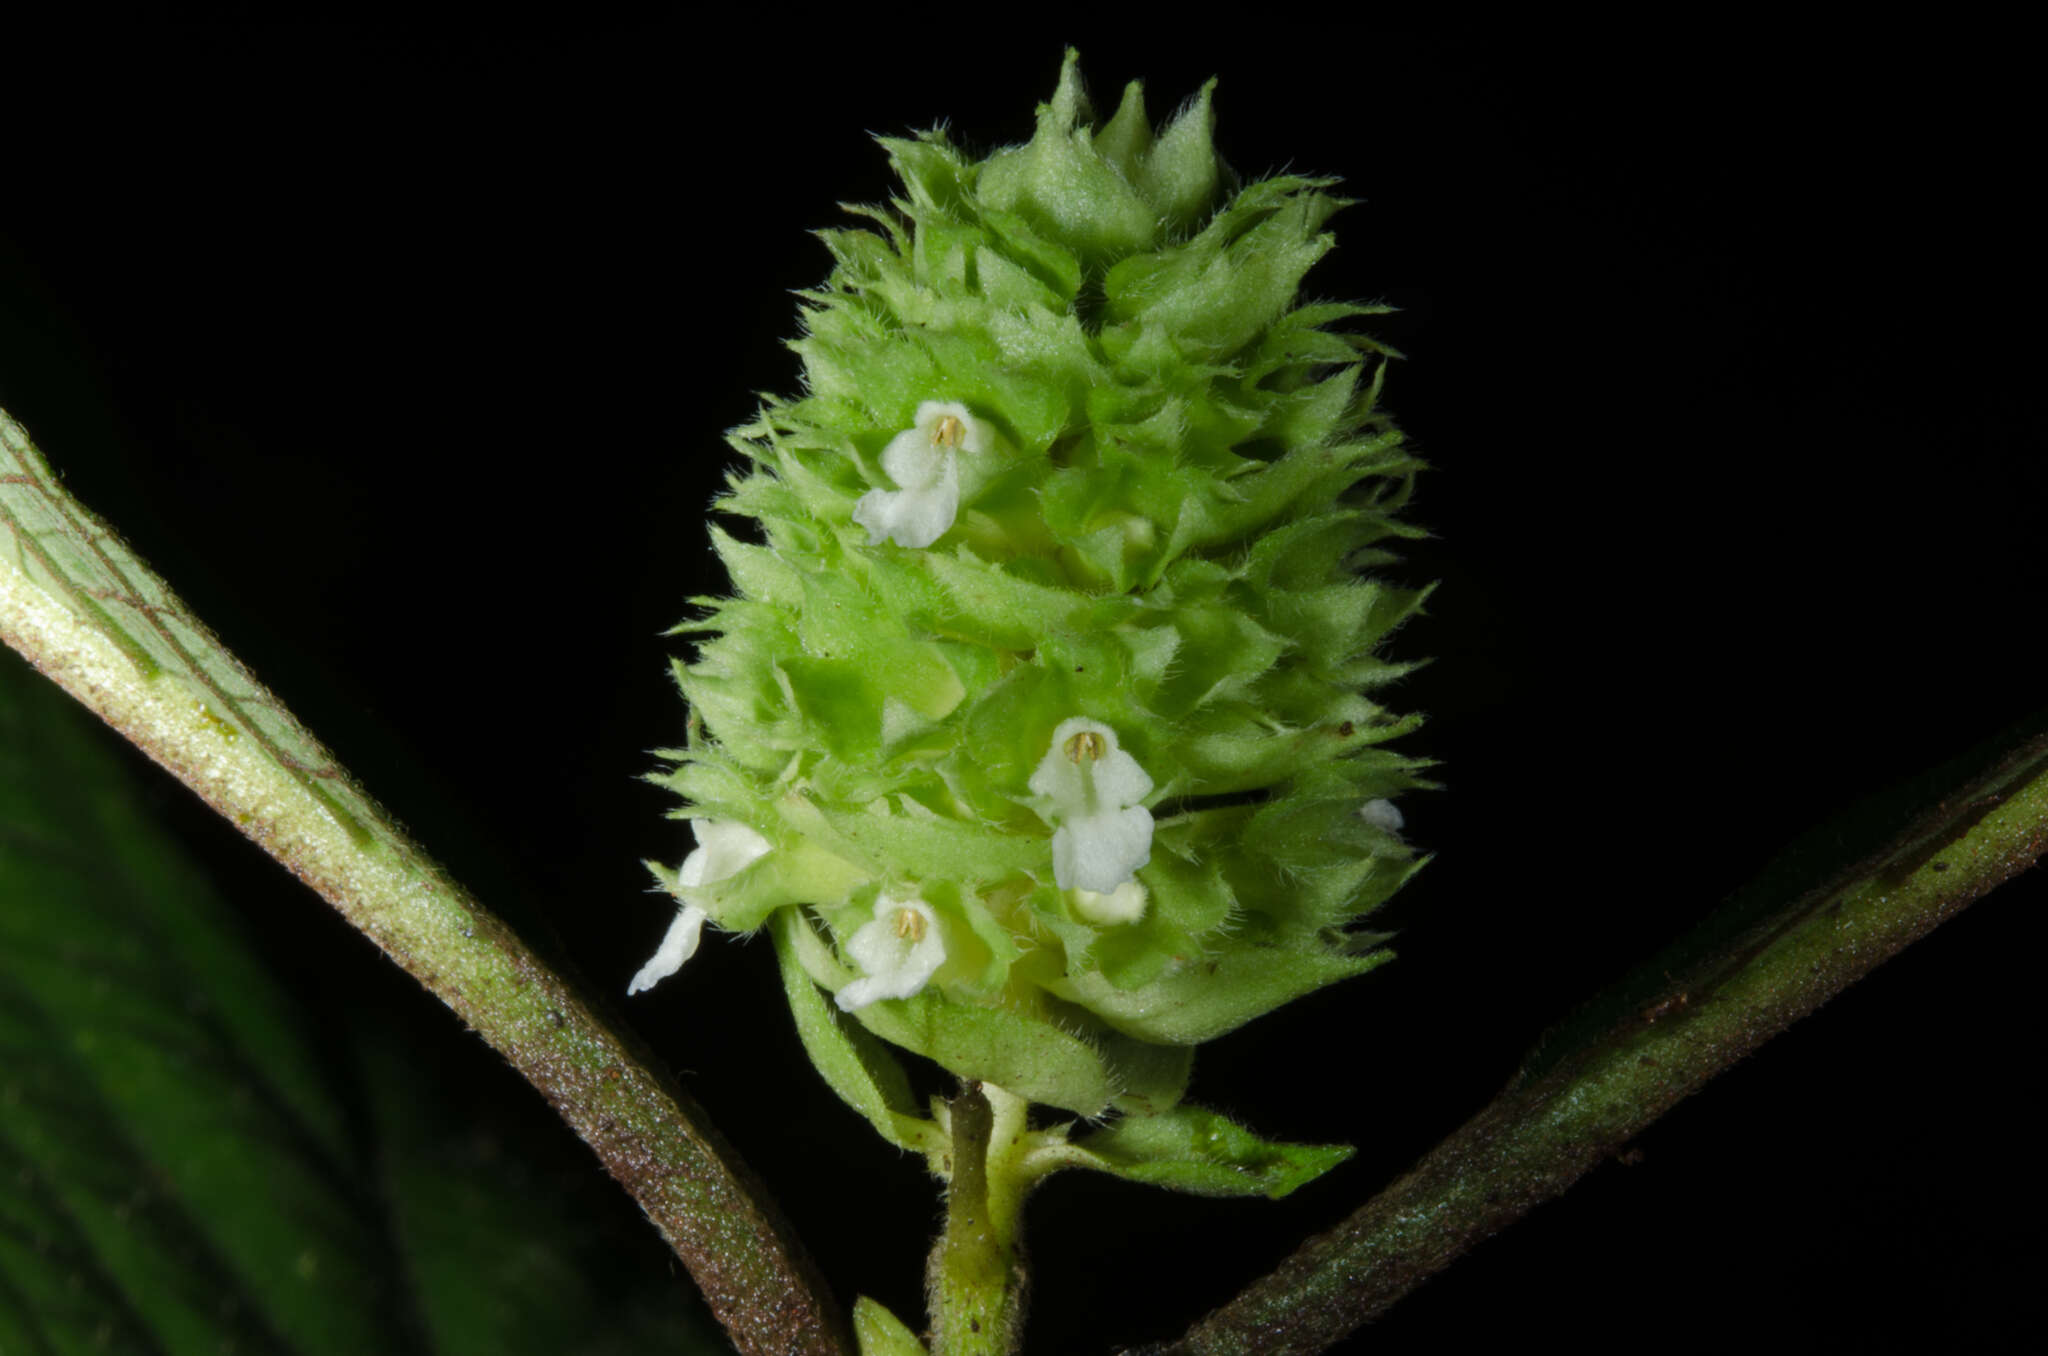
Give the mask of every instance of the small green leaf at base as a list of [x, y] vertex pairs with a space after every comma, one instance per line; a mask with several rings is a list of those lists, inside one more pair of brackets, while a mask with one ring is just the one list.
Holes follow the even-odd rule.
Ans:
[[1075, 1142], [1072, 1163], [1128, 1179], [1199, 1195], [1284, 1197], [1348, 1159], [1354, 1151], [1350, 1146], [1269, 1142], [1218, 1113], [1194, 1106], [1183, 1106], [1162, 1115], [1129, 1117]]
[[860, 1356], [927, 1356], [926, 1348], [913, 1332], [883, 1305], [863, 1295], [855, 1302], [853, 1319]]

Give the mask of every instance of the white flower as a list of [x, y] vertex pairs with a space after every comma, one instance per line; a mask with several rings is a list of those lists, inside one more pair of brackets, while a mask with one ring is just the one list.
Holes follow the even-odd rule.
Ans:
[[[702, 820], [691, 822], [699, 844], [685, 859], [678, 872], [678, 886], [685, 888], [707, 885], [734, 876], [770, 851], [770, 843], [753, 829], [738, 821]], [[632, 979], [628, 991], [629, 996], [651, 988], [675, 972], [696, 952], [707, 913], [693, 904], [683, 903], [655, 954]]]
[[884, 998], [907, 998], [922, 990], [947, 956], [935, 912], [920, 898], [898, 900], [885, 894], [876, 899], [873, 920], [859, 928], [847, 942], [845, 949], [867, 974], [843, 987], [836, 995], [837, 1005], [850, 1012]]
[[683, 904], [680, 908], [657, 950], [647, 963], [636, 973], [629, 985], [628, 994], [632, 996], [649, 989], [677, 971], [696, 951], [700, 943], [702, 927], [708, 916], [703, 910], [693, 905]]
[[856, 503], [851, 517], [869, 530], [871, 546], [892, 538], [900, 547], [926, 548], [952, 527], [959, 505], [959, 450], [975, 456], [985, 454], [991, 446], [990, 428], [959, 403], [926, 401], [917, 408], [913, 427], [896, 435], [881, 453], [881, 467], [899, 488], [893, 491], [871, 490]]
[[1056, 827], [1052, 842], [1055, 878], [1059, 889], [1112, 894], [1149, 861], [1154, 819], [1139, 803], [1154, 787], [1150, 778], [1132, 757], [1120, 750], [1115, 732], [1103, 723], [1072, 716], [1055, 729], [1049, 749], [1029, 781], [1030, 790], [1051, 804], [1037, 812]]
[[1077, 889], [1070, 892], [1068, 897], [1075, 913], [1087, 922], [1100, 926], [1112, 926], [1139, 921], [1148, 903], [1148, 893], [1143, 885], [1134, 880], [1127, 880], [1107, 894], [1085, 889]]
[[1365, 802], [1358, 811], [1359, 817], [1367, 823], [1379, 828], [1392, 835], [1399, 835], [1405, 824], [1404, 815], [1389, 799], [1379, 798]]

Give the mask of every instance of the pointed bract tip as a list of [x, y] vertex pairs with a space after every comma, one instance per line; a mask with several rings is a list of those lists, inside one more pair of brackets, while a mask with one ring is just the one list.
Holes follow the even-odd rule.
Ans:
[[1078, 125], [1093, 121], [1080, 71], [1078, 50], [1070, 46], [1065, 52], [1058, 83], [1051, 102], [1041, 107], [1041, 112], [1062, 130], [1070, 130]]

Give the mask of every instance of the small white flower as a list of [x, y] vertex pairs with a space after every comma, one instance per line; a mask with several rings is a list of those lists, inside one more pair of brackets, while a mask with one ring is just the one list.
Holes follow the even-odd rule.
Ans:
[[1030, 790], [1051, 804], [1037, 812], [1056, 828], [1052, 841], [1055, 880], [1060, 889], [1112, 894], [1149, 861], [1154, 819], [1139, 803], [1154, 787], [1150, 778], [1130, 755], [1120, 750], [1115, 732], [1103, 723], [1072, 716], [1055, 729], [1049, 749], [1029, 781]]
[[[679, 887], [699, 887], [732, 877], [770, 851], [768, 840], [742, 822], [721, 820], [691, 821], [699, 844], [683, 861], [677, 877]], [[650, 988], [674, 973], [697, 951], [707, 913], [693, 904], [683, 903], [655, 954], [632, 979], [628, 991], [629, 997]]]
[[991, 448], [990, 428], [959, 403], [928, 401], [919, 405], [912, 428], [896, 435], [881, 453], [881, 467], [899, 489], [870, 491], [856, 503], [851, 517], [869, 530], [871, 546], [892, 539], [901, 547], [926, 548], [952, 527], [960, 498], [958, 452], [983, 456]]
[[1390, 834], [1399, 835], [1406, 821], [1400, 810], [1389, 799], [1377, 798], [1364, 803], [1358, 811], [1359, 817], [1367, 823], [1379, 828]]
[[859, 928], [846, 943], [846, 952], [867, 973], [838, 991], [835, 1002], [842, 1010], [853, 1011], [884, 998], [907, 998], [921, 991], [947, 957], [936, 914], [921, 898], [898, 900], [885, 894], [876, 899], [873, 920]]
[[1148, 902], [1148, 893], [1143, 885], [1134, 880], [1127, 880], [1107, 894], [1085, 889], [1069, 891], [1069, 899], [1075, 913], [1087, 922], [1100, 926], [1114, 926], [1138, 921], [1143, 915]]

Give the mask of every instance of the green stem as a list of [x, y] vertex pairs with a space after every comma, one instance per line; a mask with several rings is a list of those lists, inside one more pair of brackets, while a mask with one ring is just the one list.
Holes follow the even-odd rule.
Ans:
[[1029, 1179], [1021, 1164], [1032, 1140], [1026, 1128], [1026, 1102], [994, 1085], [969, 1083], [949, 1104], [950, 1149], [945, 1230], [932, 1251], [928, 1273], [934, 1356], [1007, 1356], [1020, 1348], [1028, 1276], [1018, 1240], [1018, 1224]]
[[[1332, 1232], [1309, 1241], [1293, 1257], [1170, 1344], [1145, 1349], [1148, 1356], [1302, 1356], [1323, 1350], [1380, 1313], [1474, 1245], [1559, 1193], [1708, 1080], [1987, 891], [2031, 866], [2048, 848], [2048, 734], [2019, 739], [1987, 769], [1938, 781], [1940, 794], [1920, 793], [1932, 808], [1854, 867], [1786, 902], [1784, 885], [1771, 871], [1686, 939], [1546, 1041], [1503, 1095]], [[1854, 830], [1854, 820], [1814, 836], [1816, 841]]]
[[65, 492], [22, 428], [0, 410], [0, 637], [220, 812], [430, 989], [527, 1078], [591, 1147], [671, 1244], [742, 1351], [838, 1356], [850, 1349], [844, 1320], [789, 1229], [742, 1161], [674, 1082], [616, 1032], [594, 1008], [415, 846], [296, 720], [107, 526]]

